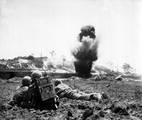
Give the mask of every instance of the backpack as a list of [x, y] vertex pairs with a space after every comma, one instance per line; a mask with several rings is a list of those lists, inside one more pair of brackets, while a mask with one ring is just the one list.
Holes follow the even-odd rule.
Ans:
[[31, 106], [35, 107], [33, 108], [42, 109], [57, 109], [59, 105], [59, 99], [56, 94], [55, 92], [55, 88], [53, 83], [50, 77], [43, 77], [38, 80], [29, 88], [31, 96]]

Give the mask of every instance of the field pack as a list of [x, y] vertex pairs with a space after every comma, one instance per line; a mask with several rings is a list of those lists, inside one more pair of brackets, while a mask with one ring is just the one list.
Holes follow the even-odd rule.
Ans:
[[55, 96], [55, 90], [54, 85], [51, 78], [49, 77], [44, 77], [40, 78], [37, 82], [37, 83], [41, 97], [42, 101], [45, 101], [51, 98], [54, 98]]

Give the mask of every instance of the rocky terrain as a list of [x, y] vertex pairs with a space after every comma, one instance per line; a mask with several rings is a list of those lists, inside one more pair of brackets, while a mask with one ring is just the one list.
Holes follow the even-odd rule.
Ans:
[[119, 76], [114, 73], [106, 72], [99, 75], [100, 76], [93, 75], [91, 78], [85, 79], [73, 76], [71, 77], [62, 79], [62, 81], [70, 86], [74, 89], [77, 89], [83, 91], [87, 93], [96, 92], [105, 92], [110, 98], [99, 103], [95, 101], [89, 101], [73, 100], [66, 98], [64, 98], [60, 99], [60, 104], [58, 109], [56, 110], [43, 110], [25, 109], [18, 107], [9, 108], [9, 109], [4, 106], [5, 103], [9, 101], [15, 91], [16, 87], [20, 84], [21, 79], [20, 77], [16, 77], [9, 79], [0, 79], [0, 119], [3, 120], [142, 120], [142, 101], [141, 103], [142, 97], [142, 86], [141, 88], [142, 82], [140, 81], [130, 77]]

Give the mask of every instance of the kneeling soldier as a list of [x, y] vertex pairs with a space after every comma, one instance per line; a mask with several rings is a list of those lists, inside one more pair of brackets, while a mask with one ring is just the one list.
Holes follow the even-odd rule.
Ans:
[[14, 93], [12, 100], [8, 103], [13, 106], [15, 105], [26, 108], [29, 108], [31, 104], [30, 99], [30, 97], [28, 91], [29, 87], [31, 83], [31, 78], [29, 76], [25, 76], [22, 80], [22, 85], [18, 87], [15, 94]]
[[[42, 74], [39, 72], [36, 71], [32, 73], [31, 77], [27, 76], [25, 76], [22, 80], [22, 85], [17, 89], [15, 94], [14, 94], [12, 99], [8, 104], [12, 106], [16, 105], [20, 107], [27, 108], [44, 109], [54, 109], [54, 110], [58, 108], [59, 103], [58, 98], [55, 93], [52, 96], [47, 93], [51, 92], [53, 92], [49, 90], [49, 92], [45, 92], [45, 94], [42, 92], [45, 91], [46, 90], [46, 86], [45, 85], [49, 85], [48, 84], [48, 78], [42, 78]], [[44, 85], [44, 86], [41, 85], [42, 82], [46, 82], [42, 84]], [[52, 85], [51, 83], [49, 87]], [[45, 90], [43, 88], [45, 87]], [[56, 89], [51, 89], [54, 90]]]

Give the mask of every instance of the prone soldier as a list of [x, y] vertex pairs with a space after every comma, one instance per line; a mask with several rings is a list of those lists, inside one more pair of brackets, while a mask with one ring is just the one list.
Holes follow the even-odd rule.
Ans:
[[77, 90], [73, 90], [72, 88], [65, 84], [60, 80], [56, 80], [54, 81], [55, 87], [56, 95], [60, 98], [66, 97], [67, 98], [79, 100], [88, 100], [86, 101], [93, 100], [97, 100], [95, 101], [100, 102], [104, 99], [108, 99], [108, 97], [105, 93], [101, 92], [103, 93], [87, 93]]
[[34, 71], [31, 75], [31, 78], [26, 76], [27, 77], [24, 77], [22, 81], [22, 85], [19, 89], [19, 92], [16, 92], [9, 104], [12, 105], [16, 104], [17, 105], [23, 107], [29, 108], [44, 109], [57, 109], [59, 105], [59, 99], [57, 98], [62, 98], [64, 97], [72, 99], [81, 100], [92, 100], [101, 101], [104, 99], [108, 99], [108, 97], [106, 94], [102, 93], [85, 93], [80, 91], [74, 90], [67, 85], [62, 82], [62, 81], [57, 79], [52, 81], [50, 78], [51, 77], [46, 76], [42, 77], [42, 73], [38, 71]]

